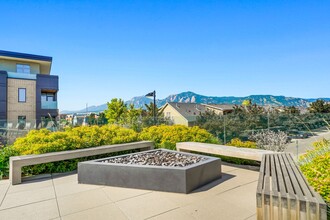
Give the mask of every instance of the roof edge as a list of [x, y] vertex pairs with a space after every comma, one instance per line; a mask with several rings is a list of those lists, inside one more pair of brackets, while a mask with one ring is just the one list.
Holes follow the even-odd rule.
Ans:
[[32, 54], [22, 53], [8, 51], [0, 50], [0, 56], [5, 56], [15, 58], [28, 59], [32, 60], [36, 60], [43, 61], [52, 62], [52, 57], [46, 56], [36, 55]]

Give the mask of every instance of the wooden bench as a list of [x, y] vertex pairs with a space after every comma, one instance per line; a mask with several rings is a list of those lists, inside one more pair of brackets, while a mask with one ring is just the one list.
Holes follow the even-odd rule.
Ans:
[[176, 148], [178, 151], [189, 152], [200, 152], [210, 154], [219, 155], [238, 158], [253, 160], [257, 161], [261, 161], [263, 155], [266, 154], [273, 153], [273, 151], [262, 150], [260, 149], [242, 148], [231, 146], [220, 145], [216, 144], [212, 144], [193, 142], [182, 142], [176, 144]]
[[275, 154], [268, 154], [263, 156], [261, 164], [258, 184], [257, 189], [257, 220], [280, 219], [303, 219], [307, 220], [311, 219], [322, 220], [327, 220], [327, 208], [325, 203], [322, 199], [319, 194], [314, 191], [309, 185], [298, 167], [294, 161], [291, 154], [287, 153], [279, 153]]
[[26, 166], [39, 164], [52, 162], [73, 159], [84, 157], [92, 156], [110, 153], [122, 151], [133, 150], [138, 149], [141, 151], [146, 150], [150, 150], [154, 148], [153, 142], [147, 141], [140, 141], [142, 142], [137, 142], [121, 144], [110, 145], [88, 148], [75, 150], [41, 154], [39, 155], [29, 155], [10, 157], [10, 169], [9, 178], [12, 185], [21, 183], [21, 171], [22, 167]]

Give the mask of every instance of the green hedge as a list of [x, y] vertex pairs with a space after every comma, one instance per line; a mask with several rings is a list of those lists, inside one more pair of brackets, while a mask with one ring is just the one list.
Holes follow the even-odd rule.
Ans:
[[162, 125], [158, 126], [153, 126], [143, 129], [139, 136], [141, 140], [149, 140], [154, 142], [156, 147], [164, 148], [172, 150], [175, 150], [176, 144], [178, 142], [186, 142], [190, 141], [192, 142], [215, 143], [219, 143], [217, 139], [211, 134], [205, 130], [198, 127], [189, 127], [182, 125]]
[[[175, 149], [176, 142], [191, 141], [213, 143], [218, 143], [216, 138], [206, 131], [197, 127], [190, 128], [182, 125], [166, 126], [168, 125], [155, 126], [145, 129], [139, 134], [133, 130], [113, 125], [106, 125], [101, 127], [98, 126], [69, 128], [64, 131], [52, 132], [45, 129], [31, 131], [24, 137], [17, 139], [13, 145], [0, 150], [0, 176], [8, 176], [8, 165], [10, 156], [34, 154], [41, 154], [45, 153], [79, 149], [105, 145], [125, 143], [143, 140], [150, 140], [155, 142], [156, 147], [161, 147], [169, 149]], [[123, 152], [76, 159], [23, 167], [23, 175], [34, 175], [42, 173], [66, 172], [77, 169], [77, 163], [81, 161], [99, 158], [125, 153], [134, 152], [132, 151]]]
[[[24, 137], [18, 138], [12, 146], [9, 146], [0, 151], [0, 176], [8, 176], [8, 165], [10, 156], [36, 154], [41, 154], [45, 153], [79, 149], [105, 145], [124, 143], [138, 141], [138, 133], [132, 130], [113, 125], [109, 126], [107, 125], [101, 127], [97, 126], [69, 128], [64, 131], [52, 132], [45, 129], [31, 131]], [[109, 154], [92, 157], [75, 159], [24, 167], [22, 171], [24, 175], [34, 175], [42, 173], [64, 172], [74, 170], [77, 168], [77, 162], [89, 159], [94, 159], [106, 156], [115, 155], [117, 154]]]

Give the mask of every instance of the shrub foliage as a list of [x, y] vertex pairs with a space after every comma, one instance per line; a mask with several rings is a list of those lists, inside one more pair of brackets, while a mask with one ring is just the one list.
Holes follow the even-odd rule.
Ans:
[[162, 125], [158, 126], [152, 126], [148, 128], [143, 129], [143, 130], [140, 134], [140, 140], [150, 140], [154, 142], [156, 147], [166, 148], [169, 149], [174, 150], [177, 142], [185, 142], [190, 141], [194, 142], [213, 143], [218, 143], [218, 140], [211, 134], [205, 130], [198, 127], [189, 127], [181, 125], [174, 125], [170, 126], [166, 125]]
[[[8, 176], [8, 164], [10, 156], [35, 154], [39, 154], [62, 151], [79, 149], [99, 146], [132, 142], [140, 140], [150, 140], [155, 142], [156, 147], [161, 147], [169, 149], [175, 149], [176, 142], [189, 141], [193, 141], [213, 143], [217, 143], [217, 140], [209, 133], [206, 130], [195, 127], [189, 128], [181, 125], [171, 126], [164, 125], [158, 126], [154, 126], [144, 129], [140, 134], [131, 129], [124, 128], [116, 125], [106, 125], [101, 127], [97, 126], [68, 128], [64, 131], [52, 132], [46, 129], [30, 131], [25, 137], [18, 138], [12, 146], [8, 146], [0, 151], [0, 176]], [[102, 155], [95, 157], [82, 158], [70, 160], [24, 167], [23, 172], [25, 175], [58, 172], [63, 172], [75, 170], [79, 161], [83, 161], [89, 159], [93, 159], [120, 154], [121, 153]]]
[[307, 180], [312, 187], [321, 195], [328, 205], [328, 211], [329, 213], [330, 197], [330, 168], [329, 170], [330, 164], [330, 142], [325, 139], [314, 143], [314, 149], [309, 151], [304, 155], [300, 159], [300, 167]]

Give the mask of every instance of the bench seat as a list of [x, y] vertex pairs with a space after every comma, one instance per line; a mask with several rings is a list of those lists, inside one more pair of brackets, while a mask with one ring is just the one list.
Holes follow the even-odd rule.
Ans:
[[260, 170], [256, 196], [257, 202], [257, 220], [280, 219], [295, 219], [308, 220], [312, 219], [319, 220], [327, 220], [327, 208], [325, 203], [319, 194], [314, 191], [309, 185], [298, 167], [294, 161], [292, 155], [288, 153], [278, 153], [274, 154], [269, 154], [263, 155]]
[[141, 142], [136, 142], [121, 144], [110, 145], [95, 147], [80, 149], [76, 150], [64, 151], [34, 155], [29, 155], [10, 157], [10, 163], [9, 178], [12, 185], [21, 183], [21, 171], [22, 167], [26, 166], [39, 164], [66, 160], [98, 155], [110, 153], [137, 149], [141, 151], [144, 150], [150, 150], [154, 148], [153, 142], [147, 141], [139, 141]]
[[212, 144], [193, 142], [181, 142], [176, 144], [176, 148], [178, 151], [187, 152], [200, 152], [210, 154], [225, 156], [238, 158], [259, 161], [261, 161], [263, 155], [266, 154], [273, 153], [273, 151], [264, 150], [260, 149], [242, 148], [238, 147], [221, 145], [216, 144]]

